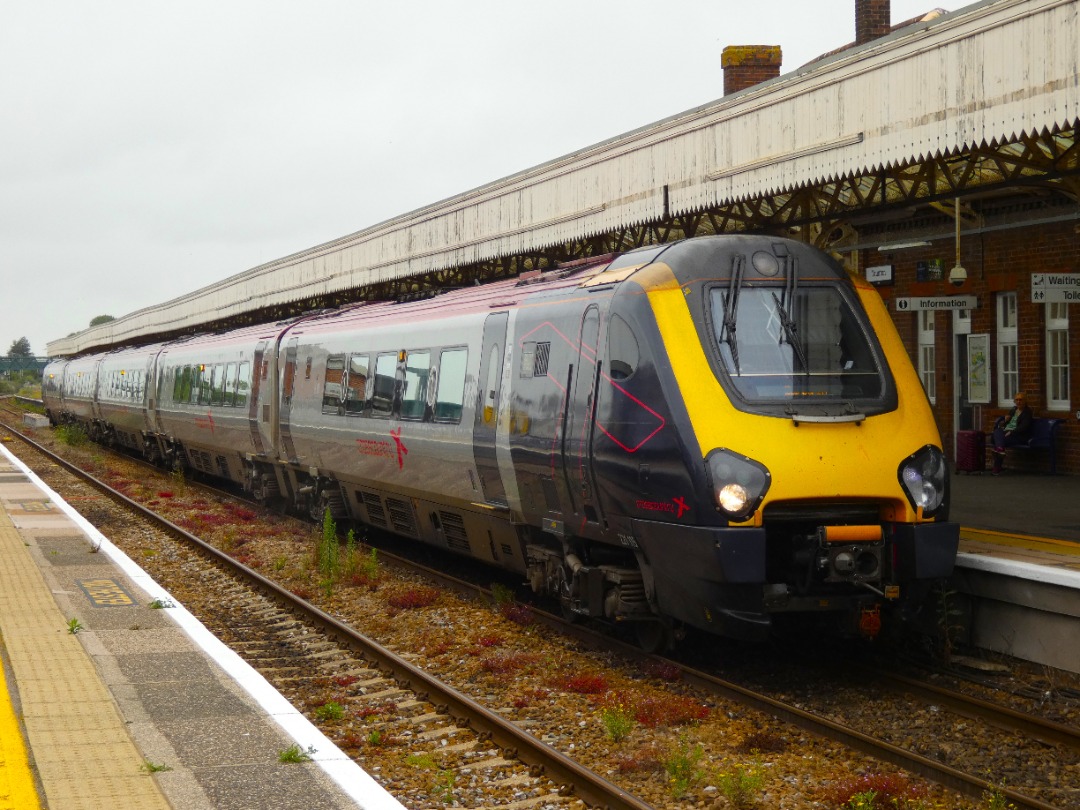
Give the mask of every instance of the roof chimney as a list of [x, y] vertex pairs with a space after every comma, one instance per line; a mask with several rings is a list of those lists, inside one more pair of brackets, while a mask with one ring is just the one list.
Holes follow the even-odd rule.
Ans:
[[722, 52], [722, 67], [724, 71], [724, 96], [735, 93], [759, 83], [779, 76], [782, 59], [781, 46], [751, 45], [725, 47]]
[[890, 0], [855, 0], [856, 36], [856, 44], [862, 44], [886, 35], [891, 32], [891, 19]]

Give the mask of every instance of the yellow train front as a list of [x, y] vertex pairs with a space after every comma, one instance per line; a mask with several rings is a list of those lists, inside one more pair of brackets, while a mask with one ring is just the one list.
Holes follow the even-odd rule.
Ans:
[[[928, 401], [878, 293], [812, 247], [785, 239], [747, 236], [696, 239], [625, 255], [583, 287], [612, 286], [594, 366], [579, 364], [590, 380], [592, 423], [587, 429], [568, 424], [569, 439], [592, 447], [590, 456], [567, 472], [579, 506], [567, 534], [564, 605], [587, 614], [603, 595], [609, 617], [645, 620], [633, 587], [612, 585], [611, 571], [628, 571], [631, 555], [642, 575], [640, 587], [654, 614], [725, 635], [749, 639], [767, 636], [779, 615], [810, 614], [872, 637], [893, 608], [921, 595], [927, 583], [951, 573], [958, 543], [958, 524], [948, 522], [948, 470]], [[589, 572], [608, 571], [606, 590], [590, 589]], [[580, 346], [591, 345], [583, 324]]]

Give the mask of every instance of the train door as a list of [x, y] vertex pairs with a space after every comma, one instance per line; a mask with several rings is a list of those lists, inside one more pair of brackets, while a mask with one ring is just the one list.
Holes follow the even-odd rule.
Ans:
[[157, 423], [157, 403], [159, 396], [159, 386], [157, 370], [157, 361], [160, 351], [155, 351], [148, 356], [143, 370], [142, 391], [142, 402], [144, 406], [143, 419], [143, 433], [155, 432]]
[[473, 434], [474, 460], [480, 480], [481, 492], [488, 503], [507, 506], [506, 492], [498, 464], [496, 449], [498, 417], [502, 399], [501, 384], [508, 317], [507, 311], [488, 315], [484, 327], [478, 383], [479, 392]]
[[[269, 401], [263, 404], [264, 412], [260, 420], [260, 397], [267, 374], [269, 361], [266, 354], [267, 340], [260, 340], [256, 346], [251, 365], [251, 373], [252, 377], [248, 394], [248, 423], [252, 445], [259, 456], [265, 456], [267, 444], [272, 444], [272, 436], [264, 435], [261, 424], [265, 424], [269, 432], [271, 418]], [[238, 389], [241, 384], [245, 381], [238, 381]]]
[[295, 385], [298, 337], [291, 337], [288, 341], [285, 356], [285, 361], [282, 375], [279, 420], [279, 426], [282, 448], [287, 459], [291, 462], [296, 462], [296, 453], [290, 427], [291, 408]]
[[600, 370], [597, 354], [599, 331], [599, 310], [593, 305], [586, 309], [580, 325], [577, 357], [567, 393], [569, 399], [561, 446], [564, 473], [574, 512], [592, 522], [596, 522], [595, 494], [591, 469], [591, 453], [596, 384]]

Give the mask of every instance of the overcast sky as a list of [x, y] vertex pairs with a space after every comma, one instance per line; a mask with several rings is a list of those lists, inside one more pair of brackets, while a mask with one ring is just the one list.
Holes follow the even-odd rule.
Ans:
[[[781, 45], [784, 73], [854, 39], [854, 0], [706, 0], [663, 4], [652, 0], [551, 0], [528, 4], [511, 0], [399, 0], [377, 4], [359, 0], [0, 0], [0, 355], [23, 335], [42, 356], [47, 342], [81, 330], [98, 314], [120, 315], [172, 298], [266, 262], [349, 233], [722, 97], [721, 49], [732, 44]], [[891, 0], [894, 24], [932, 10], [934, 0]]]

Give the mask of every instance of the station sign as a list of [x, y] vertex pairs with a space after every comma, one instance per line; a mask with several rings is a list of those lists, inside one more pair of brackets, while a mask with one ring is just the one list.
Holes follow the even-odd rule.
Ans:
[[897, 312], [905, 312], [921, 310], [944, 310], [951, 311], [973, 309], [978, 309], [977, 296], [971, 295], [964, 295], [960, 296], [918, 297], [896, 297], [895, 302], [895, 308]]
[[1031, 299], [1033, 303], [1061, 303], [1080, 302], [1080, 274], [1070, 273], [1032, 273], [1031, 278]]
[[872, 266], [866, 268], [866, 280], [872, 284], [879, 285], [892, 284], [894, 279], [893, 267], [890, 263], [885, 265]]

